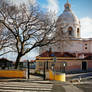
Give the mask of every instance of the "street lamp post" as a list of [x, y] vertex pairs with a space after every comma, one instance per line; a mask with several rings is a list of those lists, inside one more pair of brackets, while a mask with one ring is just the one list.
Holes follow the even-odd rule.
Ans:
[[63, 70], [64, 68], [63, 72], [65, 73], [65, 69], [66, 65], [67, 65], [65, 61], [63, 63], [63, 68], [64, 66]]
[[54, 81], [55, 79], [55, 69], [56, 57], [54, 55], [53, 60], [54, 62], [53, 67], [54, 77]]
[[63, 64], [64, 68], [64, 74], [65, 72], [65, 68], [66, 64], [65, 63]]
[[46, 73], [45, 75], [46, 69], [46, 63], [44, 61], [44, 65], [43, 76], [43, 80], [47, 79], [46, 78]]
[[27, 63], [26, 72], [26, 78], [29, 79], [29, 61], [27, 59]]
[[45, 63], [47, 63], [46, 66], [47, 71], [49, 68], [48, 61]]

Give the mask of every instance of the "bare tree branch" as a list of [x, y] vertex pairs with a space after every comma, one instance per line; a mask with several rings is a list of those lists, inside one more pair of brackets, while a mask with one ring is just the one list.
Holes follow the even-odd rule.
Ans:
[[[22, 56], [23, 56], [29, 52], [33, 49], [37, 47], [41, 47], [49, 44], [52, 44], [56, 42], [56, 36], [55, 38], [56, 30], [56, 25], [55, 21], [52, 22], [50, 18], [46, 14], [41, 11], [39, 10], [41, 9], [37, 9], [37, 6], [35, 7], [31, 5], [29, 11], [27, 8], [24, 4], [19, 8], [18, 8], [14, 6], [9, 6], [8, 4], [6, 7], [4, 3], [4, 7], [2, 4], [2, 9], [0, 9], [0, 16], [1, 14], [0, 22], [7, 30], [8, 33], [9, 31], [11, 35], [11, 39], [7, 39], [7, 42], [5, 42], [9, 44], [5, 45], [7, 48], [7, 46], [11, 48], [13, 52], [14, 51], [17, 51], [17, 55], [15, 68], [17, 68], [19, 62]], [[8, 8], [8, 9], [6, 8], [7, 6]], [[11, 41], [12, 38], [12, 43]], [[14, 9], [11, 9], [12, 8]]]

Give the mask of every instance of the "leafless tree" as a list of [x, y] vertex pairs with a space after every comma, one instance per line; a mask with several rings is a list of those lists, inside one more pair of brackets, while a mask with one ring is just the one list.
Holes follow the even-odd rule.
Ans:
[[[2, 23], [0, 23], [0, 51], [8, 47], [8, 45], [9, 47], [12, 42], [13, 35], [8, 31]], [[1, 10], [2, 6], [7, 6], [8, 4], [8, 2], [7, 4], [5, 0], [0, 0], [0, 8]], [[10, 51], [7, 50], [6, 52], [0, 53], [0, 57], [1, 56], [12, 51], [8, 50]], [[2, 17], [3, 13], [2, 15], [0, 11], [0, 19], [4, 18]], [[3, 7], [3, 9], [4, 9], [4, 8]]]
[[15, 66], [15, 70], [18, 66], [19, 61], [20, 62], [21, 57], [25, 55], [33, 49], [37, 47], [41, 47], [47, 45], [47, 44], [51, 44], [55, 42], [55, 35], [54, 37], [55, 31], [55, 23], [54, 21], [52, 22], [48, 15], [48, 14], [43, 13], [39, 8], [39, 7], [31, 5], [30, 4], [30, 8], [28, 9], [25, 4], [24, 4], [19, 7], [17, 7], [3, 3], [1, 8], [0, 9], [0, 22], [7, 30], [7, 32], [10, 32], [9, 38], [11, 34], [11, 38], [13, 39], [9, 39], [7, 36], [8, 40], [7, 39], [8, 43], [8, 48], [10, 48], [17, 53], [17, 56]]

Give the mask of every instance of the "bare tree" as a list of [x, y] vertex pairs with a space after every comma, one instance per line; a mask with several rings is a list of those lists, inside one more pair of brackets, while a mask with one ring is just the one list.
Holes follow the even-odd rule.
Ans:
[[40, 10], [37, 6], [34, 6], [30, 5], [30, 9], [27, 8], [25, 4], [24, 4], [19, 7], [18, 7], [7, 5], [4, 3], [1, 8], [0, 11], [0, 17], [1, 15], [0, 21], [9, 32], [12, 33], [12, 42], [9, 38], [8, 41], [9, 45], [7, 45], [9, 49], [10, 48], [17, 53], [16, 63], [15, 64], [15, 68], [19, 67], [18, 66], [19, 60], [20, 62], [21, 57], [25, 55], [33, 49], [37, 47], [41, 47], [55, 42], [55, 35], [54, 37], [55, 31], [55, 23], [54, 21], [52, 22], [47, 14], [45, 14], [42, 12]]
[[[13, 37], [14, 37], [11, 32], [8, 31], [5, 26], [1, 23], [0, 24], [0, 51], [6, 48], [12, 44]], [[0, 0], [0, 18], [2, 21], [4, 18], [4, 14], [5, 13], [1, 12], [2, 8], [4, 10], [5, 6], [8, 6], [8, 3], [4, 0]], [[6, 52], [0, 53], [0, 57], [1, 56], [7, 53], [12, 52], [11, 50], [7, 50]], [[4, 12], [5, 12], [6, 11], [4, 11]]]

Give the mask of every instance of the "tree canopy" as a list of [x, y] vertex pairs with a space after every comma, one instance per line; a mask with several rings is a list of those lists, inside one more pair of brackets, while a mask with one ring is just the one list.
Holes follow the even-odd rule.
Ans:
[[[37, 47], [41, 47], [49, 44], [55, 43], [55, 38], [56, 40], [55, 34], [56, 30], [55, 25], [56, 27], [55, 21], [52, 21], [48, 14], [41, 11], [39, 7], [37, 6], [30, 5], [30, 8], [26, 8], [28, 7], [24, 4], [20, 5], [20, 7], [17, 7], [13, 5], [7, 4], [8, 3], [3, 1], [1, 4], [0, 13], [0, 24], [5, 28], [1, 29], [5, 31], [2, 32], [6, 31], [5, 32], [2, 36], [4, 37], [1, 37], [1, 34], [0, 37], [4, 39], [3, 40], [2, 42], [6, 43], [5, 44], [5, 46], [4, 44], [0, 44], [2, 48], [2, 46], [3, 46], [10, 48], [10, 49], [8, 50], [13, 51], [17, 53], [17, 56], [16, 61], [15, 68], [17, 68], [19, 62], [22, 56], [26, 55], [29, 52], [33, 49]], [[0, 41], [1, 42], [1, 38]], [[5, 42], [4, 41], [5, 39]]]

